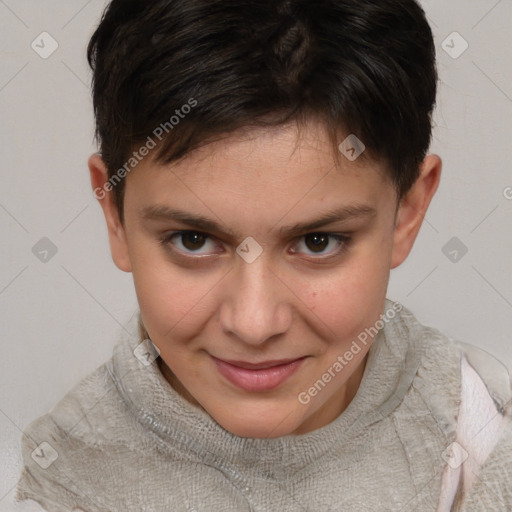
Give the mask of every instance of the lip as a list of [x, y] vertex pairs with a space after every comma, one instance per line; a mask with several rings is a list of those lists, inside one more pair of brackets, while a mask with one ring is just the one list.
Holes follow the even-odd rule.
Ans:
[[292, 374], [296, 372], [302, 363], [305, 357], [293, 359], [267, 361], [259, 363], [251, 363], [243, 361], [227, 361], [211, 356], [216, 365], [219, 372], [229, 381], [236, 386], [246, 391], [261, 392], [273, 389], [285, 382]]

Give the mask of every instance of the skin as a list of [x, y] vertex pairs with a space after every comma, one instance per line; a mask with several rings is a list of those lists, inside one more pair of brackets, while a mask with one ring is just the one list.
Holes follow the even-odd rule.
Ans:
[[[99, 200], [105, 216], [113, 260], [120, 270], [132, 273], [143, 322], [162, 359], [160, 369], [173, 388], [192, 403], [205, 409], [222, 427], [238, 436], [260, 438], [307, 433], [329, 424], [343, 412], [358, 391], [372, 340], [306, 405], [297, 400], [300, 393], [308, 390], [348, 348], [365, 328], [373, 326], [383, 312], [390, 270], [403, 262], [410, 251], [439, 182], [442, 164], [438, 155], [428, 155], [422, 163], [420, 177], [400, 204], [391, 181], [381, 164], [361, 157], [352, 162], [344, 157], [337, 168], [323, 126], [312, 121], [300, 138], [294, 123], [266, 131], [259, 129], [210, 144], [169, 165], [156, 164], [149, 155], [127, 175], [124, 205], [125, 223], [120, 222], [111, 191]], [[297, 371], [280, 386], [268, 391], [244, 391], [221, 376], [211, 356], [223, 359], [254, 362], [306, 357]], [[278, 232], [281, 227], [316, 220], [327, 211], [350, 205], [364, 205], [374, 210], [373, 214], [355, 216], [289, 237]], [[144, 217], [143, 209], [159, 204], [209, 218], [236, 235], [206, 231], [173, 219]], [[88, 159], [93, 190], [104, 185], [108, 178], [105, 166], [97, 153]], [[250, 235], [264, 250], [252, 263], [248, 263], [234, 251]], [[346, 245], [328, 237], [319, 248], [312, 243], [311, 233], [335, 233], [351, 238]], [[176, 236], [163, 245], [159, 240], [177, 230], [199, 231], [209, 236], [200, 240]]]

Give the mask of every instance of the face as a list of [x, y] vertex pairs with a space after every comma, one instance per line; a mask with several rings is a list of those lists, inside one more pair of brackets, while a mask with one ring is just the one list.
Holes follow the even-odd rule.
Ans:
[[[341, 164], [335, 164], [324, 128], [312, 123], [299, 140], [294, 124], [209, 144], [176, 164], [160, 165], [146, 157], [127, 177], [124, 202], [125, 224], [121, 225], [108, 197], [101, 202], [107, 219], [114, 262], [123, 270], [132, 272], [143, 322], [164, 363], [162, 371], [172, 386], [188, 400], [204, 408], [224, 429], [243, 437], [273, 437], [310, 432], [333, 421], [352, 400], [360, 384], [371, 340], [342, 365], [335, 365], [362, 331], [376, 323], [383, 311], [390, 269], [400, 263], [408, 252], [419, 227], [412, 226], [420, 207], [397, 209], [396, 190], [382, 167], [360, 158], [352, 162], [342, 157]], [[104, 168], [91, 156], [90, 165], [93, 188], [106, 178]], [[331, 379], [318, 391], [308, 392], [330, 368]]]

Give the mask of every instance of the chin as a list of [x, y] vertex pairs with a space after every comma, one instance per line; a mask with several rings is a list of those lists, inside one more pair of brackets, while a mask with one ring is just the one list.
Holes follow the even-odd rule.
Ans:
[[210, 413], [217, 423], [218, 423], [226, 430], [239, 437], [268, 439], [280, 437], [291, 434], [300, 427], [301, 421], [297, 411], [288, 415], [283, 415], [282, 411], [286, 409], [282, 406], [280, 414], [270, 414], [266, 411], [241, 412], [237, 416], [221, 414], [222, 415], [215, 415]]

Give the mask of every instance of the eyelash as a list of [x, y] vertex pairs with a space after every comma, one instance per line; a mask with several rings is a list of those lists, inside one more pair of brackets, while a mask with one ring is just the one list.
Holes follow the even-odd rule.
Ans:
[[[189, 234], [203, 235], [206, 240], [212, 240], [212, 237], [203, 232], [191, 230], [180, 230], [167, 233], [160, 238], [160, 244], [166, 249], [178, 254], [180, 256], [189, 260], [197, 260], [204, 257], [208, 257], [210, 255], [190, 256], [194, 252], [190, 253], [175, 248], [172, 243], [173, 238]], [[301, 236], [299, 240], [303, 239], [307, 236], [314, 235], [326, 236], [338, 242], [339, 247], [326, 256], [321, 253], [320, 252], [318, 257], [313, 254], [308, 255], [309, 259], [317, 260], [330, 260], [340, 256], [344, 253], [351, 241], [351, 237], [342, 234], [323, 232], [312, 232]], [[293, 251], [293, 253], [297, 253], [300, 251]]]

